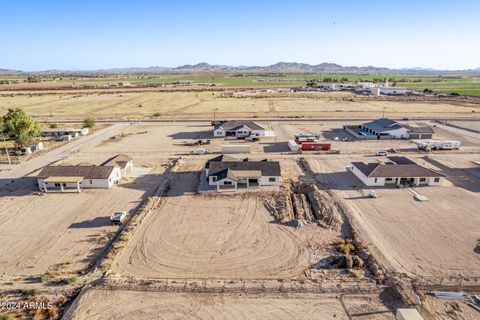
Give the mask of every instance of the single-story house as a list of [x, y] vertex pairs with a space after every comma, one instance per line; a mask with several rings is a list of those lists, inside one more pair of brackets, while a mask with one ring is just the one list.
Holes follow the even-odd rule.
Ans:
[[120, 180], [121, 176], [120, 168], [115, 166], [95, 166], [91, 165], [83, 166], [79, 165], [77, 166], [47, 166], [43, 168], [37, 176], [37, 182], [40, 189], [46, 192], [50, 189], [56, 189], [58, 188], [63, 192], [65, 188], [76, 188], [79, 193], [81, 188], [109, 188]]
[[346, 169], [354, 174], [367, 186], [377, 186], [400, 185], [409, 184], [415, 186], [424, 186], [441, 185], [445, 178], [445, 176], [431, 169], [419, 165], [405, 157], [388, 157], [389, 161], [382, 163], [374, 163], [352, 162], [350, 167], [349, 165]]
[[386, 118], [382, 118], [359, 125], [344, 126], [344, 129], [351, 134], [360, 139], [432, 139], [434, 132], [432, 128], [427, 126], [421, 126], [423, 127], [405, 125], [393, 120]]
[[119, 154], [107, 160], [103, 163], [102, 162], [101, 166], [114, 166], [120, 168], [121, 173], [121, 177], [128, 177], [130, 174], [133, 168], [133, 159], [127, 155], [123, 154]]
[[214, 137], [226, 137], [228, 136], [240, 138], [252, 136], [265, 136], [265, 129], [259, 125], [251, 121], [228, 121], [228, 122], [217, 124], [214, 128]]
[[73, 137], [77, 137], [80, 135], [84, 136], [89, 134], [89, 129], [87, 128], [44, 128], [40, 130], [40, 135], [46, 137], [56, 137], [65, 136], [69, 135]]
[[279, 161], [269, 161], [265, 160], [259, 161], [251, 161], [245, 158], [244, 161], [210, 161], [206, 170], [208, 185], [217, 187], [217, 191], [235, 191], [239, 188], [247, 188], [267, 186], [279, 186], [281, 183], [281, 173]]

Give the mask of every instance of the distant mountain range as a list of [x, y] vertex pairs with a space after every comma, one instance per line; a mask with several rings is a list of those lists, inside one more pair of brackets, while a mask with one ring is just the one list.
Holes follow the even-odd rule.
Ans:
[[[189, 64], [176, 67], [164, 67], [160, 66], [140, 67], [115, 68], [91, 70], [49, 70], [34, 72], [28, 72], [19, 70], [3, 69], [0, 68], [0, 74], [22, 74], [26, 73], [47, 74], [76, 73], [98, 72], [107, 73], [142, 72], [172, 72], [187, 73], [210, 72], [237, 72], [276, 73], [370, 73], [395, 72], [455, 72], [453, 71], [440, 70], [429, 68], [419, 68], [421, 67], [393, 69], [382, 67], [366, 66], [362, 67], [354, 66], [344, 66], [333, 63], [323, 63], [315, 65], [293, 62], [279, 62], [275, 64], [267, 66], [241, 66], [213, 65], [203, 62], [193, 65]], [[455, 71], [476, 72], [480, 72], [480, 66], [479, 68], [464, 70], [457, 70]]]

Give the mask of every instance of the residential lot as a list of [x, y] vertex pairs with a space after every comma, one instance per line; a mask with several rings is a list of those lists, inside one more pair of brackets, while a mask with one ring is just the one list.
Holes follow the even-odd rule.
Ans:
[[[352, 161], [367, 161], [377, 160], [370, 157], [358, 157], [349, 156], [308, 160], [321, 182], [341, 193], [353, 210], [358, 230], [374, 252], [378, 253], [377, 258], [390, 269], [416, 277], [459, 277], [480, 276], [480, 256], [475, 250], [476, 242], [480, 237], [478, 228], [480, 217], [474, 214], [480, 205], [480, 181], [463, 168], [464, 164], [476, 158], [474, 154], [450, 156], [436, 155], [427, 158], [412, 157], [420, 164], [425, 164], [445, 174], [447, 181], [444, 186], [416, 188], [415, 191], [428, 198], [429, 202], [418, 202], [413, 198], [413, 194], [409, 189], [386, 188], [374, 188], [380, 198], [373, 199], [366, 196], [366, 187], [352, 174], [346, 172], [345, 167]], [[462, 159], [457, 167], [451, 167], [455, 157]]]
[[348, 313], [356, 319], [386, 320], [395, 318], [392, 312], [384, 304], [378, 295], [346, 295], [342, 297], [343, 302], [335, 295], [295, 294], [257, 294], [253, 295], [243, 294], [166, 293], [125, 290], [101, 290], [90, 290], [82, 296], [72, 319], [78, 320], [87, 319], [147, 319], [161, 317], [161, 319], [281, 319], [317, 319], [321, 320], [334, 319], [351, 319]]
[[273, 223], [273, 218], [265, 207], [264, 201], [268, 194], [217, 195], [195, 195], [199, 172], [178, 172], [174, 183], [163, 204], [145, 220], [113, 267], [113, 272], [136, 277], [174, 278], [289, 278], [299, 276], [312, 262], [301, 232], [296, 232], [293, 228]]
[[38, 275], [48, 271], [77, 272], [87, 267], [93, 262], [104, 247], [109, 235], [117, 230], [118, 226], [110, 226], [109, 217], [116, 211], [127, 211], [132, 212], [146, 195], [154, 190], [159, 181], [162, 168], [152, 168], [148, 175], [135, 179], [131, 178], [109, 189], [84, 190], [79, 194], [73, 191], [64, 193], [52, 192], [42, 196], [34, 194], [37, 188], [35, 179], [27, 178], [7, 187], [2, 188], [0, 196], [0, 250], [2, 254], [0, 258], [0, 267], [2, 274], [12, 276], [23, 276]]

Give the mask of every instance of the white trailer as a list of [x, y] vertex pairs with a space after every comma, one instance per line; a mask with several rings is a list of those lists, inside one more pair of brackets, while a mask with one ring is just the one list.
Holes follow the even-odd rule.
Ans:
[[430, 140], [432, 141], [425, 141], [418, 144], [418, 148], [422, 150], [428, 151], [431, 150], [457, 150], [461, 147], [461, 142], [459, 141], [436, 141]]
[[317, 142], [319, 138], [319, 135], [314, 133], [315, 134], [304, 133], [294, 134], [295, 140], [295, 141], [302, 142]]
[[242, 153], [250, 153], [250, 145], [222, 145], [222, 152], [223, 154]]
[[296, 152], [298, 152], [300, 148], [300, 147], [295, 140], [289, 140], [288, 143], [288, 145], [291, 151]]

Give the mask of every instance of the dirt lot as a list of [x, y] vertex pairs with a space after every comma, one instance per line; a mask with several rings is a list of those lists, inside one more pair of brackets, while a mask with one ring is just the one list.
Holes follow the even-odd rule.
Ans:
[[170, 278], [279, 278], [299, 276], [310, 264], [310, 255], [299, 234], [292, 228], [273, 223], [272, 218], [264, 206], [263, 197], [252, 195], [236, 195], [231, 196], [215, 195], [194, 195], [198, 181], [198, 172], [184, 172], [178, 174], [164, 204], [145, 220], [113, 268], [113, 272], [139, 277]]
[[[125, 181], [109, 190], [100, 189], [96, 190], [84, 190], [79, 194], [74, 192], [60, 193], [56, 192], [41, 196], [33, 194], [36, 189], [36, 179], [27, 178], [18, 183], [2, 189], [0, 204], [2, 209], [0, 213], [0, 253], [1, 251], [0, 265], [3, 274], [18, 276], [35, 275], [59, 268], [66, 272], [72, 272], [80, 270], [88, 266], [95, 258], [104, 246], [104, 237], [118, 228], [110, 226], [109, 216], [117, 210], [133, 210], [144, 196], [146, 192], [150, 192], [156, 185], [159, 179], [158, 175], [148, 175], [136, 180]], [[152, 172], [159, 172], [160, 168], [156, 168]]]
[[60, 118], [81, 119], [87, 115], [103, 119], [114, 118], [140, 119], [145, 118], [180, 119], [212, 119], [214, 108], [218, 117], [238, 118], [243, 117], [286, 117], [373, 118], [379, 117], [385, 109], [386, 117], [455, 116], [471, 116], [473, 111], [479, 112], [479, 104], [462, 100], [452, 101], [436, 99], [432, 101], [403, 97], [404, 101], [399, 98], [377, 97], [361, 97], [348, 93], [292, 93], [280, 95], [258, 95], [236, 98], [223, 96], [221, 91], [189, 92], [140, 92], [123, 88], [122, 92], [81, 91], [77, 92], [62, 91], [17, 93], [5, 93], [0, 95], [0, 112], [5, 112], [7, 108], [20, 107], [30, 114], [47, 119], [51, 117]]
[[90, 290], [80, 299], [78, 307], [73, 316], [74, 320], [91, 319], [151, 319], [155, 318], [168, 319], [317, 319], [321, 320], [334, 319], [352, 319], [347, 315], [348, 311], [354, 319], [368, 319], [373, 320], [394, 319], [392, 312], [384, 306], [379, 296], [374, 295], [360, 296], [343, 295], [343, 305], [338, 297], [331, 295], [297, 294], [259, 294], [250, 296], [246, 294], [191, 294], [129, 291], [116, 290], [112, 291], [101, 290]]
[[[380, 198], [372, 199], [364, 196], [366, 187], [355, 177], [344, 169], [352, 161], [371, 161], [376, 159], [369, 157], [356, 157], [350, 156], [309, 160], [319, 179], [342, 194], [353, 210], [361, 235], [366, 239], [373, 250], [378, 252], [380, 261], [396, 271], [419, 277], [436, 277], [437, 281], [440, 277], [459, 276], [480, 276], [480, 254], [475, 250], [476, 242], [480, 237], [478, 227], [480, 218], [472, 213], [477, 212], [480, 205], [480, 181], [465, 170], [461, 166], [450, 168], [453, 160], [453, 156], [446, 156], [447, 160], [443, 166], [443, 155], [434, 155], [431, 160], [412, 157], [420, 164], [426, 163], [430, 167], [439, 169], [448, 179], [444, 186], [417, 188], [416, 191], [429, 198], [429, 202], [416, 202], [410, 190], [393, 188], [375, 188]], [[475, 158], [473, 154], [457, 155], [466, 163]]]

